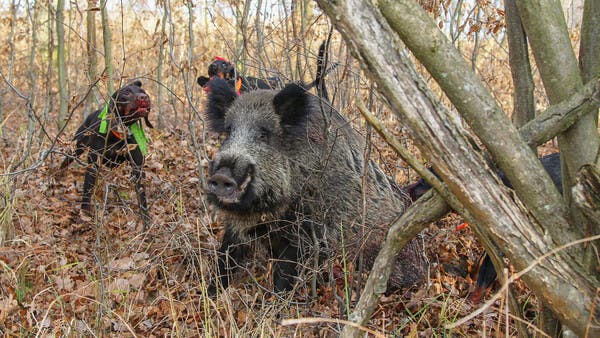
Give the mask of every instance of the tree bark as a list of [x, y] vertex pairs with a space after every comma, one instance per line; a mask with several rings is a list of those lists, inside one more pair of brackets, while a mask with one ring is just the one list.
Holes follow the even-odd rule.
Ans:
[[[163, 79], [162, 75], [163, 73], [163, 66], [165, 54], [165, 45], [168, 40], [166, 32], [167, 12], [166, 5], [167, 7], [166, 1], [162, 1], [161, 5], [163, 6], [163, 14], [161, 22], [160, 36], [160, 40], [158, 41], [159, 47], [158, 53], [157, 68], [157, 84], [158, 89], [157, 100], [158, 111], [162, 111], [163, 105], [165, 105]], [[164, 127], [165, 123], [163, 114], [157, 114], [158, 122], [158, 128], [161, 129]]]
[[[86, 13], [86, 22], [87, 34], [86, 49], [88, 61], [87, 68], [87, 76], [89, 83], [95, 82], [97, 75], [98, 77], [97, 70], [98, 60], [96, 52], [96, 31], [95, 14], [97, 10], [97, 0], [88, 0], [88, 7]], [[85, 118], [91, 111], [94, 110], [97, 103], [94, 95], [88, 95], [83, 113]]]
[[59, 108], [57, 122], [57, 126], [59, 130], [63, 128], [67, 117], [68, 109], [67, 79], [65, 60], [65, 53], [64, 22], [64, 7], [65, 3], [64, 0], [57, 0], [56, 17], [57, 46], [58, 76], [59, 98]]
[[596, 223], [596, 226], [600, 226], [600, 166], [594, 165], [586, 165], [581, 168], [577, 179], [577, 183], [574, 188], [573, 195], [576, 204], [588, 218], [592, 222]]
[[107, 4], [107, 0], [100, 0], [101, 17], [103, 34], [104, 58], [105, 71], [107, 76], [107, 90], [110, 96], [114, 91], [114, 70], [112, 56], [111, 33], [106, 6]]
[[[385, 291], [395, 259], [402, 248], [420, 231], [433, 221], [438, 219], [452, 208], [464, 214], [469, 214], [443, 184], [411, 154], [403, 148], [394, 136], [388, 132], [380, 122], [364, 105], [362, 101], [358, 101], [357, 106], [364, 118], [396, 152], [406, 162], [423, 178], [435, 188], [434, 196], [428, 195], [424, 196], [414, 203], [406, 213], [398, 220], [393, 223], [374, 263], [365, 286], [350, 318], [361, 325], [365, 325], [375, 309], [378, 299]], [[500, 251], [491, 243], [485, 243], [486, 249], [496, 267], [503, 267]], [[511, 290], [508, 299], [512, 312], [518, 314], [522, 319], [521, 308]], [[344, 336], [356, 336], [359, 332], [348, 326], [343, 332]], [[521, 337], [527, 337], [525, 324], [516, 322]], [[507, 277], [500, 273], [499, 278], [502, 283], [506, 283]]]
[[246, 2], [237, 3], [235, 4], [236, 16], [236, 59], [235, 63], [237, 72], [239, 70], [243, 75], [247, 71], [245, 70], [247, 54], [247, 32], [249, 16], [249, 13], [251, 1], [244, 1]]
[[536, 114], [536, 118], [528, 123], [519, 130], [522, 138], [531, 146], [539, 145], [547, 141], [553, 137], [566, 130], [582, 116], [597, 110], [600, 103], [600, 77], [596, 77], [588, 82], [585, 86], [567, 99], [549, 107], [544, 111]]
[[534, 89], [534, 85], [529, 58], [528, 51], [527, 37], [524, 30], [516, 7], [515, 0], [505, 0], [505, 9], [506, 31], [508, 41], [509, 53], [509, 61], [513, 84], [513, 103], [512, 122], [518, 129], [535, 117], [535, 106], [533, 93]]
[[[532, 48], [546, 92], [551, 104], [555, 104], [567, 98], [581, 88], [582, 80], [573, 50], [560, 3], [556, 1], [523, 0], [517, 3], [518, 8]], [[562, 172], [564, 197], [574, 222], [580, 229], [571, 229], [581, 234], [591, 232], [591, 226], [582, 216], [579, 211], [572, 203], [570, 188], [574, 185], [577, 172], [584, 164], [593, 163], [596, 153], [600, 146], [600, 138], [597, 130], [596, 113], [590, 112], [582, 117], [567, 130], [558, 137], [561, 152]]]
[[[561, 197], [535, 156], [519, 136], [518, 132], [498, 105], [481, 80], [471, 69], [461, 54], [455, 49], [420, 5], [412, 0], [389, 1], [385, 0], [378, 3], [385, 18], [407, 46], [424, 65], [435, 79], [464, 119], [480, 138], [499, 166], [507, 176], [521, 200], [537, 220], [559, 245], [577, 239], [570, 231], [566, 231], [565, 226], [568, 222], [566, 210]], [[539, 180], [532, 180], [530, 174], [543, 177]], [[500, 128], [504, 133], [497, 133]], [[417, 30], [420, 34], [414, 34]]]
[[600, 35], [600, 2], [596, 0], [586, 0], [584, 6], [584, 13], [581, 30], [581, 37], [579, 55], [579, 60], [583, 81], [585, 83], [600, 75], [600, 39], [598, 38]]
[[[15, 28], [17, 21], [17, 6], [15, 0], [12, 0], [10, 7], [10, 28], [8, 33], [6, 37], [6, 43], [10, 52], [8, 58], [9, 59], [7, 80], [12, 83], [13, 80], [15, 60], [15, 45], [14, 40], [15, 32]], [[3, 99], [5, 94], [9, 89], [3, 86], [0, 90], [0, 121], [4, 121], [5, 118], [4, 113]], [[0, 137], [4, 137], [4, 123], [0, 122]]]
[[[497, 179], [486, 167], [485, 162], [471, 147], [460, 127], [447, 118], [443, 108], [435, 106], [422, 90], [426, 85], [421, 81], [416, 81], [415, 73], [393, 32], [384, 19], [371, 4], [356, 0], [331, 2], [320, 0], [319, 5], [330, 17], [364, 68], [368, 76], [376, 82], [394, 112], [398, 114], [415, 136], [415, 141], [427, 158], [436, 164], [436, 168], [451, 190], [474, 218], [473, 226], [482, 238], [488, 238], [502, 247], [517, 269], [523, 269], [531, 262], [556, 246], [538, 227], [532, 224], [527, 211], [520, 208], [498, 183]], [[553, 256], [534, 268], [523, 278], [542, 300], [551, 305], [562, 321], [582, 335], [589, 324], [596, 325], [598, 320], [592, 310], [595, 282], [559, 257]], [[507, 139], [520, 139], [504, 114], [484, 100], [491, 96], [470, 81], [473, 76], [461, 68], [460, 73], [466, 80], [458, 82], [461, 91], [477, 92], [477, 102], [472, 102], [473, 94], [461, 97], [455, 94], [461, 115], [471, 105], [476, 105], [480, 115], [472, 118], [471, 124], [486, 131], [487, 126], [481, 120], [493, 123], [495, 132], [490, 135], [479, 132], [479, 136], [494, 147], [498, 154], [515, 150], [498, 143], [507, 141], [511, 144], [515, 142]], [[512, 162], [530, 162], [528, 158], [537, 163], [519, 166], [505, 159], [501, 164], [502, 170], [519, 168], [525, 173], [541, 174], [538, 161], [523, 142], [519, 147], [519, 154]], [[559, 215], [545, 215], [543, 221], [560, 225], [559, 219], [566, 220], [560, 213], [561, 200], [554, 188], [542, 188], [543, 194], [554, 195], [550, 200], [531, 208], [542, 214], [546, 214], [542, 206], [559, 205]], [[436, 26], [429, 20], [425, 23], [410, 31], [420, 39], [430, 41], [432, 36], [440, 36], [429, 27]], [[432, 50], [448, 52], [442, 45], [443, 41], [436, 39]], [[413, 16], [422, 16], [410, 8], [404, 7], [405, 12]], [[536, 182], [546, 185], [546, 179], [535, 175]], [[592, 334], [600, 334], [597, 326], [591, 326]], [[502, 141], [492, 142], [488, 137], [498, 138]], [[446, 74], [449, 78], [457, 74]], [[458, 65], [451, 63], [453, 69]], [[531, 178], [526, 174], [523, 179]], [[465, 60], [456, 60], [463, 64]]]

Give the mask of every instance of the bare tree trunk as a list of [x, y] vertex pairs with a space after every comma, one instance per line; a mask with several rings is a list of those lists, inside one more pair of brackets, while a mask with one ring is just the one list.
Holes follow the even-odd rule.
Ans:
[[[0, 179], [0, 247], [7, 240], [13, 238], [13, 217], [14, 209], [13, 205], [14, 201], [15, 182], [15, 178], [11, 176], [2, 176]], [[13, 82], [15, 54], [15, 47], [14, 42], [15, 28], [17, 20], [16, 9], [16, 0], [12, 0], [10, 6], [10, 29], [6, 41], [10, 49], [8, 69], [8, 74], [3, 75], [9, 83]], [[5, 89], [0, 90], [0, 137], [4, 137], [4, 123], [5, 117], [3, 111], [3, 104], [2, 97], [10, 90], [7, 85]]]
[[47, 41], [48, 52], [46, 56], [47, 60], [47, 66], [44, 86], [46, 89], [45, 96], [46, 98], [42, 115], [44, 121], [48, 121], [48, 116], [54, 105], [53, 102], [52, 87], [53, 79], [54, 61], [53, 57], [54, 53], [55, 43], [54, 45], [53, 18], [54, 16], [52, 12], [52, 0], [47, 0], [46, 4], [47, 6], [48, 18], [47, 27], [47, 31], [48, 43]]
[[[512, 121], [516, 128], [520, 128], [535, 117], [534, 86], [528, 52], [527, 38], [516, 7], [515, 0], [505, 0], [505, 9], [506, 31], [509, 49], [509, 61], [513, 85], [513, 102]], [[516, 321], [518, 332], [522, 337], [527, 336], [527, 328], [524, 323], [520, 321]], [[515, 299], [511, 296], [511, 311], [514, 313], [519, 313], [522, 319], [521, 308], [517, 304]], [[502, 275], [502, 284], [506, 281], [508, 276], [504, 275], [502, 266], [494, 264], [495, 268], [499, 275]], [[537, 146], [531, 146], [532, 151], [537, 155]]]
[[[164, 103], [164, 98], [163, 71], [163, 67], [165, 51], [165, 45], [167, 41], [166, 28], [167, 16], [166, 1], [162, 1], [162, 5], [164, 9], [162, 18], [160, 34], [160, 39], [158, 42], [159, 46], [157, 66], [157, 78], [158, 90], [157, 99], [158, 111], [162, 111]], [[160, 129], [164, 128], [165, 123], [163, 114], [158, 114], [158, 128]]]
[[[175, 50], [174, 46], [176, 33], [175, 30], [175, 26], [173, 20], [171, 8], [171, 4], [170, 0], [165, 0], [165, 5], [164, 9], [165, 13], [164, 15], [168, 18], [169, 36], [168, 40], [169, 44], [169, 57], [174, 66], [180, 69], [181, 67], [175, 58]], [[173, 108], [174, 114], [174, 118], [173, 125], [178, 128], [179, 116], [178, 111], [175, 100], [174, 95], [170, 95], [171, 100], [171, 104]], [[175, 76], [171, 76], [171, 86], [174, 87], [175, 85]]]
[[[16, 5], [15, 0], [12, 0], [10, 7], [10, 28], [6, 40], [10, 50], [9, 57], [8, 73], [9, 74], [5, 75], [8, 81], [12, 83], [13, 79], [14, 72], [15, 52], [14, 37], [15, 33], [15, 26], [17, 21], [16, 10]], [[0, 90], [0, 137], [4, 137], [4, 124], [3, 122], [5, 118], [4, 115], [3, 103], [2, 99], [9, 89], [3, 86], [4, 89]]]
[[[87, 78], [89, 83], [95, 82], [97, 75], [97, 68], [98, 62], [96, 53], [97, 47], [95, 15], [98, 8], [97, 5], [97, 0], [88, 0], [88, 7], [86, 13], [86, 20], [87, 34], [86, 49], [88, 61], [87, 70]], [[85, 107], [83, 111], [84, 117], [94, 110], [97, 104], [97, 102], [94, 95], [89, 95], [86, 100]]]
[[300, 41], [299, 26], [300, 9], [299, 8], [299, 1], [290, 1], [290, 20], [292, 27], [292, 43], [290, 47], [290, 53], [294, 59], [295, 65], [293, 75], [293, 79], [302, 79], [302, 73], [301, 75], [302, 67], [302, 47], [302, 41]]
[[191, 2], [187, 2], [188, 18], [188, 51], [187, 66], [185, 69], [181, 69], [182, 76], [184, 81], [186, 97], [189, 103], [190, 108], [190, 115], [188, 119], [188, 126], [192, 139], [198, 163], [198, 175], [199, 179], [198, 190], [203, 191], [206, 185], [204, 169], [202, 163], [202, 158], [208, 158], [206, 150], [206, 128], [202, 128], [202, 133], [200, 142], [198, 142], [198, 138], [196, 134], [196, 117], [201, 115], [199, 111], [198, 112], [193, 104], [193, 92], [195, 80], [189, 78], [189, 70], [192, 69], [192, 64], [194, 56], [194, 35], [193, 31], [194, 23], [194, 14], [192, 4]]
[[[522, 18], [547, 94], [551, 103], [557, 103], [567, 98], [582, 86], [582, 80], [566, 26], [561, 6], [558, 2], [541, 2], [526, 0], [518, 3], [519, 12]], [[594, 233], [593, 224], [584, 217], [571, 198], [571, 188], [575, 183], [577, 171], [584, 165], [593, 162], [600, 145], [600, 139], [597, 129], [597, 113], [591, 112], [583, 117], [570, 128], [558, 137], [561, 154], [561, 160], [564, 197], [574, 222], [580, 228], [572, 230], [581, 233], [590, 234]], [[558, 332], [558, 327], [549, 319], [542, 329], [551, 334]], [[588, 258], [586, 264], [590, 272], [597, 275], [596, 268], [597, 263]]]
[[26, 3], [27, 13], [31, 26], [32, 24], [31, 35], [31, 44], [28, 63], [29, 95], [27, 99], [28, 127], [27, 143], [25, 153], [22, 157], [24, 159], [28, 157], [30, 152], [34, 134], [35, 134], [35, 119], [34, 115], [37, 98], [37, 75], [35, 63], [36, 53], [38, 48], [37, 27], [36, 27], [38, 12], [37, 8], [34, 8], [35, 4], [31, 5], [29, 0]]
[[258, 0], [256, 7], [255, 20], [254, 24], [254, 28], [256, 32], [256, 59], [259, 66], [257, 73], [257, 77], [265, 77], [264, 69], [267, 68], [263, 55], [265, 52], [264, 34], [261, 22], [261, 12], [263, 4], [263, 0]]
[[236, 4], [236, 20], [237, 24], [236, 31], [236, 70], [242, 72], [240, 73], [245, 74], [246, 70], [245, 69], [247, 65], [247, 37], [248, 39], [247, 32], [250, 6], [252, 2], [251, 0]]
[[[395, 2], [379, 1], [381, 10], [408, 47], [425, 66], [440, 85], [460, 114], [480, 138], [510, 181], [521, 200], [558, 244], [563, 244], [576, 239], [575, 235], [565, 229], [565, 225], [569, 223], [565, 207], [560, 195], [537, 159], [519, 135], [517, 131], [476, 74], [472, 71], [462, 56], [450, 43], [427, 15], [416, 2], [409, 0], [402, 0]], [[533, 181], [528, 175], [541, 175], [543, 180]], [[499, 134], [497, 129], [501, 129], [505, 133]], [[415, 31], [423, 33], [416, 36]]]
[[[285, 57], [286, 59], [285, 70], [292, 78], [288, 80], [295, 80], [294, 76], [294, 72], [290, 50], [290, 46], [292, 45], [293, 39], [293, 35], [291, 38], [290, 35], [289, 20], [284, 20], [284, 40], [286, 53]], [[281, 5], [284, 11], [285, 17], [290, 17], [291, 14], [288, 11], [287, 3], [285, 0], [281, 0]]]
[[528, 53], [527, 37], [524, 30], [516, 7], [515, 0], [505, 0], [506, 31], [508, 40], [509, 52], [509, 60], [513, 83], [513, 96], [514, 106], [512, 114], [512, 122], [518, 129], [535, 117], [534, 85]]
[[[572, 50], [572, 46], [560, 4], [554, 1], [540, 1], [524, 0], [516, 3], [525, 28], [549, 99], [552, 104], [557, 103], [567, 98], [583, 86], [576, 58]], [[572, 229], [573, 232], [586, 233], [591, 232], [591, 226], [573, 204], [570, 195], [577, 171], [585, 164], [593, 162], [600, 145], [600, 138], [598, 134], [596, 120], [596, 113], [592, 112], [583, 117], [570, 128], [559, 136], [559, 144], [561, 151], [562, 172], [564, 196], [573, 220], [578, 224], [578, 229]]]
[[[598, 38], [600, 35], [600, 2], [596, 0], [585, 0], [584, 9], [581, 31], [581, 37], [579, 55], [579, 59], [583, 82], [585, 83], [600, 75], [600, 39]], [[595, 125], [598, 126], [598, 110], [594, 113], [591, 114], [595, 116]]]
[[588, 218], [598, 226], [600, 223], [600, 166], [594, 165], [585, 165], [580, 171], [578, 177], [576, 186], [574, 188], [574, 198], [577, 205]]
[[111, 31], [106, 6], [107, 4], [107, 0], [100, 0], [100, 4], [102, 25], [103, 35], [104, 57], [105, 70], [107, 77], [107, 90], [111, 95], [114, 91], [114, 70], [112, 56]]
[[57, 48], [58, 73], [59, 95], [59, 109], [57, 121], [57, 126], [59, 130], [63, 128], [67, 117], [68, 109], [68, 99], [65, 58], [66, 50], [65, 52], [64, 19], [64, 7], [65, 3], [64, 0], [57, 0], [56, 17]]

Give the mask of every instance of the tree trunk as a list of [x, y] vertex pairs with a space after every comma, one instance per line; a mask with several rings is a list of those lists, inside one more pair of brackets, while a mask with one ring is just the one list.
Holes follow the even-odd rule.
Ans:
[[[521, 200], [543, 227], [553, 235], [559, 245], [577, 239], [574, 235], [564, 229], [569, 220], [561, 197], [536, 157], [518, 135], [517, 131], [495, 101], [480, 79], [470, 68], [460, 53], [454, 48], [435, 24], [416, 2], [409, 0], [400, 1], [380, 1], [379, 5], [384, 16], [419, 60], [423, 63], [442, 88], [461, 115], [480, 138], [510, 181]], [[531, 173], [545, 178], [539, 181], [531, 180]], [[503, 130], [502, 134], [497, 133], [498, 129]], [[423, 33], [417, 35], [415, 31]]]
[[[89, 83], [95, 82], [97, 75], [97, 66], [98, 62], [96, 52], [96, 33], [95, 14], [98, 8], [97, 5], [97, 0], [88, 0], [88, 8], [86, 12], [86, 21], [87, 35], [86, 48], [88, 61], [87, 70], [87, 78]], [[84, 117], [94, 110], [97, 104], [97, 102], [94, 95], [89, 95], [86, 100], [84, 111], [83, 110]]]
[[513, 96], [514, 106], [512, 114], [512, 122], [518, 129], [535, 117], [534, 86], [529, 59], [528, 52], [527, 38], [524, 30], [516, 7], [515, 0], [505, 0], [505, 9], [506, 31], [509, 49], [509, 61], [513, 83]]
[[56, 19], [57, 46], [58, 76], [59, 98], [59, 108], [57, 122], [57, 126], [59, 130], [63, 128], [67, 117], [68, 109], [67, 76], [66, 71], [65, 58], [66, 50], [65, 52], [64, 21], [64, 7], [65, 3], [64, 0], [57, 0]]
[[236, 28], [236, 56], [235, 61], [236, 71], [239, 71], [243, 74], [245, 74], [245, 70], [247, 54], [247, 31], [249, 16], [250, 5], [252, 1], [246, 1], [241, 3], [236, 3], [236, 19], [237, 23]]
[[[7, 78], [8, 82], [12, 83], [14, 74], [15, 52], [14, 36], [15, 34], [15, 27], [17, 20], [16, 9], [16, 5], [15, 0], [12, 0], [10, 7], [10, 28], [7, 36], [6, 37], [6, 42], [10, 50], [9, 55], [8, 73]], [[4, 95], [9, 89], [3, 86], [3, 89], [0, 90], [0, 137], [4, 136], [4, 123], [3, 123], [5, 116], [4, 117], [3, 99]]]
[[600, 2], [596, 0], [585, 0], [584, 13], [581, 30], [581, 40], [579, 54], [580, 65], [583, 81], [585, 83], [600, 75], [600, 39], [598, 38], [600, 35]]
[[577, 178], [577, 184], [575, 185], [573, 193], [575, 202], [577, 205], [592, 223], [593, 221], [598, 227], [600, 224], [600, 166], [596, 165], [584, 165], [581, 169]]
[[[167, 16], [166, 1], [162, 1], [162, 5], [164, 10], [162, 18], [160, 34], [160, 40], [158, 41], [159, 47], [157, 65], [157, 84], [158, 89], [157, 100], [158, 111], [161, 112], [164, 104], [164, 90], [162, 72], [163, 74], [163, 67], [165, 51], [165, 45], [167, 41], [166, 28], [166, 22], [168, 18]], [[160, 129], [164, 128], [165, 123], [163, 114], [157, 114], [158, 122], [158, 128]]]
[[54, 95], [52, 95], [53, 81], [54, 59], [53, 59], [55, 44], [54, 45], [53, 18], [54, 16], [52, 12], [52, 0], [47, 0], [46, 4], [47, 6], [48, 17], [47, 28], [47, 35], [48, 39], [47, 46], [47, 54], [45, 57], [47, 58], [45, 80], [44, 87], [46, 88], [45, 95], [46, 98], [42, 115], [44, 121], [48, 121], [48, 117], [50, 112], [54, 106]]
[[[576, 58], [574, 54], [561, 7], [559, 1], [544, 1], [524, 0], [517, 3], [531, 46], [549, 100], [553, 104], [564, 100], [581, 88], [582, 82]], [[590, 232], [591, 226], [581, 215], [572, 202], [570, 195], [577, 171], [585, 164], [593, 163], [600, 144], [600, 140], [597, 129], [596, 112], [590, 112], [582, 117], [558, 138], [561, 151], [562, 173], [564, 192], [564, 196], [572, 216], [579, 229], [572, 229], [582, 234]]]
[[114, 70], [112, 56], [111, 33], [106, 6], [107, 4], [107, 0], [100, 0], [101, 19], [102, 23], [103, 36], [104, 56], [104, 60], [105, 70], [107, 78], [107, 90], [110, 96], [114, 91], [114, 77]]

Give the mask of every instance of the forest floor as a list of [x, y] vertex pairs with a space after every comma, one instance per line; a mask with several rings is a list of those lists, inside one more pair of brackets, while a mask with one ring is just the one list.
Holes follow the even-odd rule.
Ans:
[[[268, 260], [257, 257], [225, 293], [213, 298], [207, 296], [206, 287], [214, 265], [214, 250], [219, 246], [223, 226], [214, 220], [201, 189], [200, 169], [207, 161], [199, 161], [188, 128], [150, 131], [151, 142], [145, 170], [145, 183], [152, 219], [150, 228], [143, 233], [128, 165], [123, 165], [115, 170], [103, 170], [97, 186], [96, 198], [100, 211], [94, 219], [79, 213], [79, 203], [85, 167], [76, 163], [63, 172], [56, 172], [63, 156], [56, 152], [39, 164], [37, 147], [18, 169], [31, 168], [16, 175], [0, 176], [2, 226], [8, 230], [8, 238], [0, 247], [0, 333], [4, 336], [139, 336], [148, 337], [171, 336], [240, 337], [271, 336], [280, 337], [301, 336], [336, 337], [341, 329], [341, 324], [327, 321], [282, 327], [281, 320], [309, 318], [346, 319], [346, 305], [342, 292], [327, 285], [320, 286], [315, 298], [307, 285], [284, 298], [272, 293]], [[512, 324], [506, 327], [502, 300], [497, 301], [481, 315], [452, 330], [444, 329], [444, 325], [466, 316], [483, 304], [471, 302], [476, 266], [483, 251], [471, 229], [454, 230], [462, 221], [458, 215], [450, 214], [428, 228], [423, 234], [430, 270], [427, 282], [410, 290], [401, 290], [383, 297], [369, 325], [370, 329], [392, 336], [451, 336], [516, 335]], [[2, 172], [6, 173], [26, 151], [26, 122], [10, 118], [5, 124], [1, 157]], [[521, 283], [517, 282], [519, 298], [530, 315], [535, 309], [535, 300]], [[66, 151], [72, 146], [69, 140], [77, 125], [72, 121], [56, 146], [57, 151]], [[206, 147], [209, 157], [215, 149], [215, 141], [207, 141]], [[355, 291], [350, 302], [351, 308], [358, 297]]]

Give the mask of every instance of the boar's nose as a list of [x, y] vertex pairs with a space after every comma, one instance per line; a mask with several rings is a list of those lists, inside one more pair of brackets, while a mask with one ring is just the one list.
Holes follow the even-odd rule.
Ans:
[[214, 174], [208, 179], [208, 185], [210, 192], [220, 197], [225, 197], [230, 196], [238, 189], [238, 184], [232, 176], [231, 168], [226, 167], [221, 168]]

